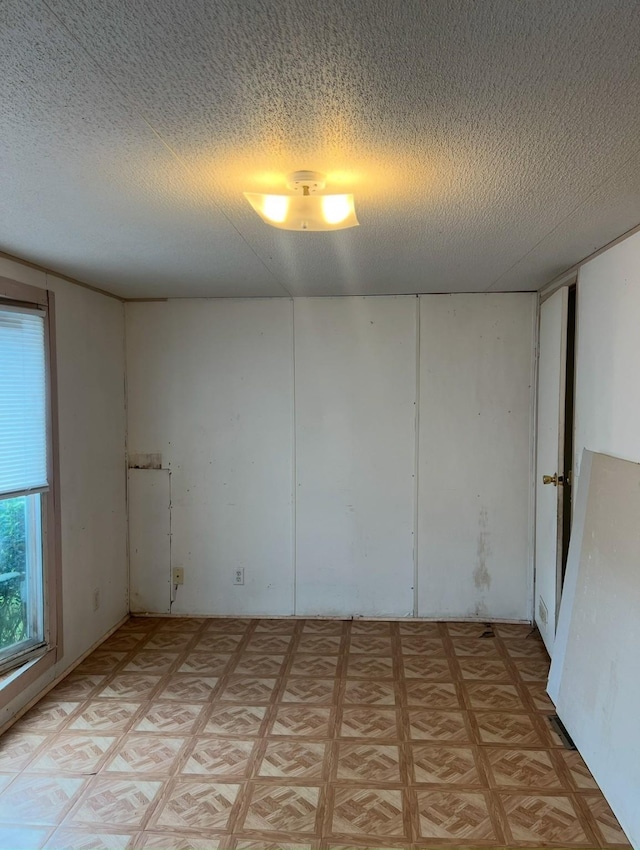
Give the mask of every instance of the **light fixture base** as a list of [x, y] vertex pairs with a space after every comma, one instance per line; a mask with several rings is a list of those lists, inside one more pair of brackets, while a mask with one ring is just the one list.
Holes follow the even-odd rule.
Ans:
[[308, 170], [301, 170], [290, 173], [287, 178], [287, 185], [289, 189], [296, 191], [303, 192], [305, 187], [308, 187], [308, 192], [312, 193], [323, 190], [326, 184], [325, 177], [322, 173]]

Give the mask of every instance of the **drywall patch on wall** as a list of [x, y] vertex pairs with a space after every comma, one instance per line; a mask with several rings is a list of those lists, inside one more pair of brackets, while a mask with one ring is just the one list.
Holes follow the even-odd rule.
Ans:
[[171, 608], [171, 473], [167, 470], [149, 468], [129, 469], [128, 476], [130, 585], [130, 609], [132, 613], [169, 613]]
[[529, 519], [529, 501], [531, 497], [531, 408], [534, 396], [533, 377], [536, 297], [533, 293], [420, 296], [420, 377], [418, 535], [418, 606], [419, 616], [530, 619], [532, 574]]
[[295, 299], [296, 500], [297, 550], [296, 614], [412, 616], [414, 604], [414, 473], [416, 368], [416, 300], [413, 296], [363, 298]]
[[[163, 466], [171, 471], [171, 566], [184, 568], [184, 584], [179, 587], [172, 608], [172, 614], [289, 614], [293, 613], [292, 510], [293, 331], [291, 302], [287, 299], [203, 300], [194, 300], [126, 304], [127, 334], [129, 444], [133, 454], [152, 450], [161, 454]], [[244, 585], [233, 581], [237, 570], [244, 570]]]

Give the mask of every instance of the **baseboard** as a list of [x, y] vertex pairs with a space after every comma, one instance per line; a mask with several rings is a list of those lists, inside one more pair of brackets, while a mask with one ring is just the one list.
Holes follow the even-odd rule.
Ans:
[[281, 615], [255, 613], [229, 612], [224, 614], [184, 613], [175, 614], [171, 613], [131, 612], [130, 617], [161, 619], [222, 619], [229, 618], [252, 619], [271, 619], [316, 620], [393, 622], [405, 623], [410, 622], [458, 622], [527, 625], [533, 625], [531, 619], [518, 619], [483, 617], [396, 617], [374, 616], [302, 615], [285, 614]]
[[24, 706], [9, 720], [0, 728], [0, 736], [13, 726], [22, 716], [41, 700], [105, 641], [126, 622], [130, 619], [131, 614], [126, 614], [119, 622], [110, 629], [98, 640], [93, 644], [51, 682], [44, 687], [41, 691]]

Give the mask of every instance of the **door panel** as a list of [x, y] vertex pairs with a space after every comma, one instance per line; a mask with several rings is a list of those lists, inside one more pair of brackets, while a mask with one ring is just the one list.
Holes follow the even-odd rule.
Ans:
[[537, 427], [536, 488], [535, 620], [548, 651], [552, 655], [561, 587], [562, 529], [562, 509], [563, 501], [562, 484], [543, 483], [543, 476], [563, 475], [564, 423], [567, 342], [568, 287], [562, 287], [541, 305], [540, 317]]

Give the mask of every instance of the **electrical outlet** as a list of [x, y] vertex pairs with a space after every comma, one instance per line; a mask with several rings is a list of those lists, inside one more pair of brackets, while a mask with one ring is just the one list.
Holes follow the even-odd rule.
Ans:
[[184, 568], [180, 567], [175, 567], [172, 571], [172, 583], [175, 585], [184, 585]]
[[93, 592], [93, 611], [95, 612], [99, 610], [100, 604], [100, 589], [96, 588]]
[[234, 585], [244, 585], [244, 568], [234, 570], [234, 576], [233, 581]]

